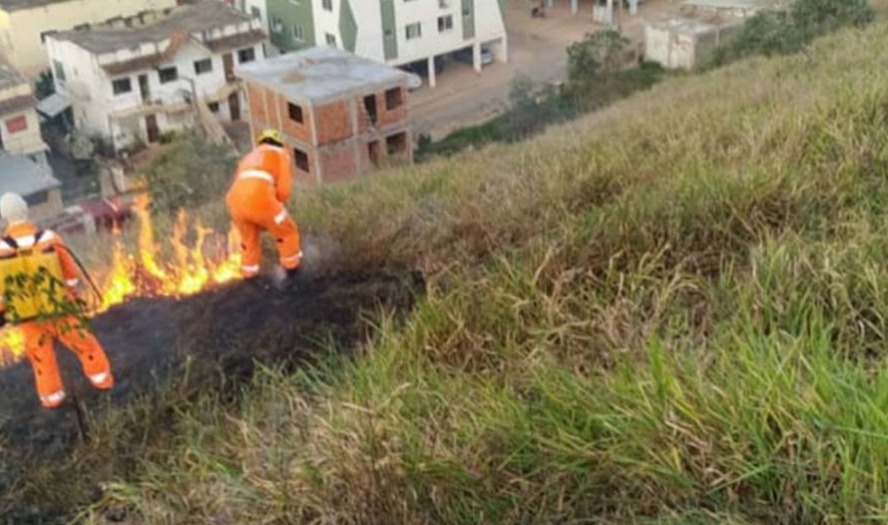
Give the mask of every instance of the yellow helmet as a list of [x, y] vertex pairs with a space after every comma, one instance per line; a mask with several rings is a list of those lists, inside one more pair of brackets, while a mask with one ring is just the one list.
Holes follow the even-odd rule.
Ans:
[[282, 146], [284, 142], [283, 136], [278, 130], [272, 129], [265, 129], [259, 133], [256, 140], [257, 144], [267, 140], [272, 141]]

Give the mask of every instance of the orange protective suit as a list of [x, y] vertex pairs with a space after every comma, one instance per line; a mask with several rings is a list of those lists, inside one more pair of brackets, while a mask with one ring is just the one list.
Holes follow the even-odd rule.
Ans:
[[[52, 342], [57, 339], [76, 354], [86, 375], [94, 387], [104, 390], [112, 388], [114, 381], [106, 354], [98, 341], [76, 317], [68, 315], [49, 320], [25, 321], [19, 326], [25, 338], [26, 354], [32, 366], [38, 395], [43, 406], [47, 408], [57, 407], [65, 400], [65, 394]], [[33, 247], [38, 251], [54, 251], [59, 257], [63, 276], [71, 296], [75, 297], [74, 287], [80, 282], [77, 265], [66, 249], [62, 239], [52, 231], [46, 230], [36, 239], [39, 228], [27, 222], [18, 222], [10, 225], [5, 232], [6, 237], [12, 238], [17, 246], [24, 248]], [[0, 239], [0, 258], [15, 253], [15, 247]], [[0, 307], [5, 312], [6, 306], [0, 296]]]
[[284, 203], [289, 199], [292, 189], [292, 160], [287, 149], [268, 144], [260, 144], [242, 158], [237, 168], [235, 179], [226, 196], [226, 202], [233, 221], [241, 236], [242, 260], [241, 274], [247, 279], [254, 277], [259, 273], [261, 256], [260, 233], [264, 230], [269, 232], [275, 239], [281, 266], [287, 270], [294, 270], [299, 267], [302, 255], [298, 227], [287, 212]]

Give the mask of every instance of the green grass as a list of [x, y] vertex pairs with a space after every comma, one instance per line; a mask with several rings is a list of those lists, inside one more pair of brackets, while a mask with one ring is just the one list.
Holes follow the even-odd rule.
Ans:
[[104, 515], [125, 509], [151, 523], [589, 523], [860, 523], [885, 521], [888, 486], [888, 378], [884, 362], [888, 324], [888, 214], [888, 30], [882, 22], [862, 32], [846, 31], [816, 43], [802, 55], [740, 62], [705, 75], [667, 80], [645, 93], [535, 139], [377, 175], [357, 183], [299, 195], [293, 209], [304, 230], [342, 241], [344, 267], [415, 266], [430, 276], [427, 296], [403, 325], [384, 318], [356, 360], [339, 360], [290, 376], [267, 369], [233, 406], [208, 393], [193, 406], [175, 406], [174, 431], [154, 440], [120, 436], [117, 421], [151, 410], [150, 405], [100, 421], [99, 443], [128, 442], [127, 467], [101, 446], [86, 447], [62, 471], [74, 479], [101, 458], [106, 470], [89, 478], [104, 482], [98, 502], [80, 508], [85, 522], [101, 524]]

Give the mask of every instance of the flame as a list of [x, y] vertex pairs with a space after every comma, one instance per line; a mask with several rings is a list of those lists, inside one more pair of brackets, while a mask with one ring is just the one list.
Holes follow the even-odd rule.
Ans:
[[[147, 194], [141, 194], [134, 199], [133, 209], [139, 221], [139, 228], [136, 253], [129, 253], [116, 226], [113, 230], [112, 264], [105, 276], [96, 283], [102, 298], [92, 302], [90, 315], [97, 315], [134, 297], [184, 297], [240, 278], [239, 237], [235, 228], [231, 228], [227, 235], [221, 235], [197, 222], [192, 223], [184, 209], [177, 214], [170, 240], [171, 257], [162, 257], [154, 238], [154, 228], [149, 209], [150, 200]], [[24, 355], [24, 337], [17, 327], [6, 327], [0, 331], [0, 367], [13, 363]], [[92, 292], [82, 292], [84, 298]], [[193, 242], [188, 242], [188, 237], [193, 237]]]

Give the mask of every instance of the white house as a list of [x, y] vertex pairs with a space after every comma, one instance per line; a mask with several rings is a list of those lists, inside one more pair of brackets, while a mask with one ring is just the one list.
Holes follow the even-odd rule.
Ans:
[[71, 100], [75, 127], [91, 134], [97, 134], [110, 140], [116, 152], [137, 140], [155, 142], [164, 133], [199, 124], [199, 105], [205, 105], [220, 121], [241, 120], [244, 103], [234, 73], [234, 66], [264, 58], [263, 44], [267, 39], [259, 21], [221, 2], [202, 2], [169, 10], [148, 12], [108, 24], [54, 34], [47, 37], [47, 45], [57, 92]]
[[263, 28], [268, 28], [267, 6], [266, 0], [235, 0], [235, 7], [239, 8], [240, 10], [261, 21], [263, 25]]
[[430, 84], [435, 85], [435, 59], [456, 52], [464, 57], [480, 72], [484, 63], [493, 60], [508, 61], [507, 36], [504, 19], [504, 0], [303, 0], [295, 3], [290, 0], [266, 0], [270, 39], [277, 46], [286, 51], [321, 45], [335, 46], [360, 56], [393, 66], [404, 66], [412, 64], [428, 75]]
[[0, 149], [8, 154], [25, 156], [44, 167], [48, 167], [46, 156], [48, 148], [41, 135], [36, 108], [37, 101], [30, 83], [10, 66], [0, 63]]

